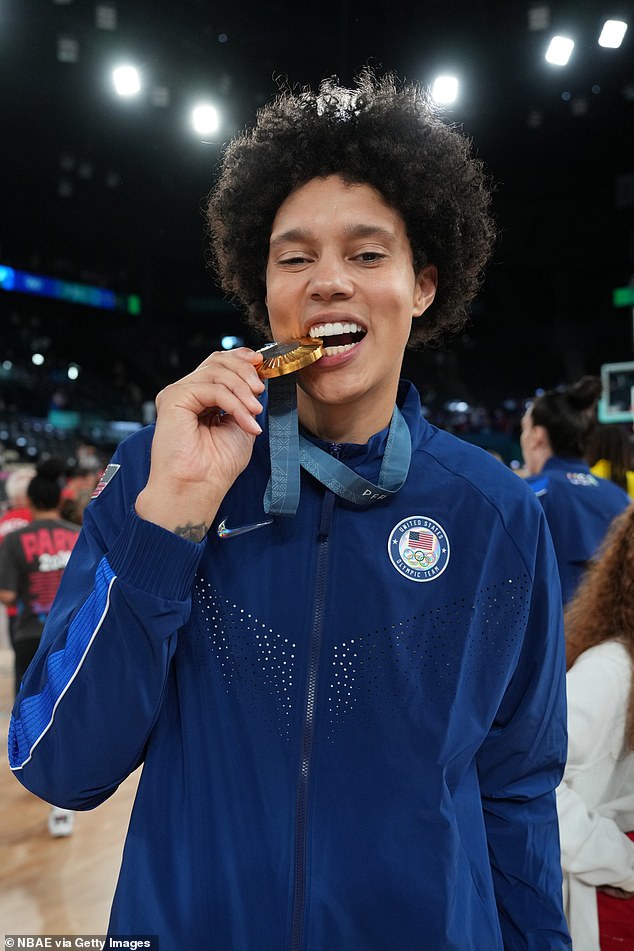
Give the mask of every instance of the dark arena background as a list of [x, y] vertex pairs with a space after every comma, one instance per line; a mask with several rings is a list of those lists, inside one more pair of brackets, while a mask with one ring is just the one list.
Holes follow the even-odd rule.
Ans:
[[[0, 438], [6, 463], [59, 449], [72, 459], [78, 437], [109, 452], [122, 436], [152, 416], [153, 398], [162, 385], [192, 369], [211, 349], [231, 345], [231, 337], [254, 344], [235, 307], [218, 292], [207, 264], [202, 206], [213, 181], [220, 148], [284, 82], [300, 86], [334, 74], [345, 84], [366, 64], [431, 86], [439, 75], [457, 78], [456, 101], [439, 104], [443, 114], [468, 132], [497, 185], [493, 205], [501, 236], [465, 334], [430, 351], [408, 353], [404, 372], [420, 388], [431, 418], [467, 437], [497, 445], [508, 462], [516, 453], [517, 422], [525, 400], [541, 387], [552, 387], [600, 370], [601, 364], [631, 361], [634, 254], [634, 58], [631, 2], [522, 2], [507, 0], [400, 2], [389, 7], [345, 2], [296, 7], [281, 3], [132, 0], [0, 0]], [[549, 63], [544, 55], [556, 34], [575, 41], [566, 65]], [[598, 44], [603, 25], [609, 18], [630, 24], [619, 46]], [[126, 75], [139, 90], [116, 90], [112, 71], [123, 64], [137, 70]], [[211, 106], [212, 127], [196, 132], [191, 121], [194, 107]]]
[[[467, 132], [496, 185], [492, 204], [500, 237], [464, 334], [431, 350], [407, 352], [403, 374], [417, 385], [429, 420], [497, 454], [524, 475], [519, 440], [520, 420], [527, 402], [541, 389], [562, 386], [610, 365], [627, 365], [610, 377], [610, 401], [620, 409], [617, 421], [633, 441], [630, 406], [634, 358], [634, 0], [343, 0], [304, 4], [260, 0], [0, 0], [0, 515], [8, 513], [6, 478], [25, 465], [60, 456], [67, 475], [65, 502], [78, 523], [112, 451], [125, 436], [153, 419], [156, 392], [193, 369], [213, 350], [243, 343], [258, 346], [235, 307], [219, 291], [208, 266], [203, 211], [224, 142], [253, 121], [257, 111], [284, 83], [300, 88], [334, 75], [346, 86], [365, 65], [430, 87], [442, 116]], [[73, 835], [49, 831], [50, 807], [17, 783], [4, 756], [0, 768], [0, 916], [8, 941], [22, 935], [22, 947], [102, 947], [139, 773], [135, 771], [99, 809], [75, 813]], [[14, 696], [14, 656], [6, 613], [0, 604], [0, 738], [5, 746]], [[464, 590], [445, 613], [451, 622], [465, 608]], [[442, 619], [432, 622], [434, 640], [443, 633]]]

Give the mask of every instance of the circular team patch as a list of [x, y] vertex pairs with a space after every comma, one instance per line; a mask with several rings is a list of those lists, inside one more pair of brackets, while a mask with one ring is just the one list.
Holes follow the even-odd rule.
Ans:
[[448, 537], [440, 524], [426, 516], [411, 516], [398, 523], [390, 534], [388, 542], [388, 554], [393, 565], [402, 575], [412, 581], [423, 582], [434, 580], [445, 570], [449, 561], [450, 549]]

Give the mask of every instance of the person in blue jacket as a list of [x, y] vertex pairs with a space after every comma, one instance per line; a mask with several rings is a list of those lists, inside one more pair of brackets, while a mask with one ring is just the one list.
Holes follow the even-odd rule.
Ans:
[[9, 741], [11, 767], [24, 786], [60, 805], [85, 810], [101, 804], [139, 764], [143, 766], [110, 918], [110, 934], [158, 935], [161, 951], [503, 951], [567, 949], [555, 795], [566, 757], [565, 664], [557, 567], [543, 511], [528, 486], [486, 453], [427, 423], [415, 388], [399, 376], [405, 346], [462, 326], [494, 239], [486, 174], [464, 134], [442, 122], [421, 87], [364, 70], [350, 89], [326, 79], [317, 90], [283, 91], [258, 113], [256, 124], [229, 143], [207, 206], [214, 262], [222, 287], [244, 304], [255, 327], [306, 355], [322, 340], [322, 359], [262, 383], [266, 349], [216, 352], [157, 396], [157, 423], [122, 442], [97, 487], [43, 639], [12, 713]]
[[630, 502], [627, 492], [612, 481], [593, 474], [585, 458], [589, 440], [596, 425], [596, 407], [602, 388], [600, 377], [584, 376], [573, 384], [559, 389], [545, 391], [529, 404], [522, 419], [521, 446], [528, 475], [527, 481], [540, 500], [545, 512], [552, 537], [559, 568], [563, 600], [566, 604], [576, 590], [585, 570], [597, 552], [614, 518], [627, 508]]

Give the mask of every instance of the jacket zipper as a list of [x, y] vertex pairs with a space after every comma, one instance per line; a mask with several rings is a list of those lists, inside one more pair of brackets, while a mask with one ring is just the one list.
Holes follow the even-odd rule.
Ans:
[[[335, 494], [327, 490], [323, 499], [318, 541], [319, 545], [315, 592], [315, 607], [311, 634], [300, 769], [298, 783], [295, 838], [295, 873], [290, 951], [300, 951], [302, 938], [306, 891], [307, 800], [314, 732], [315, 706], [324, 615], [325, 597], [325, 586], [329, 545], [329, 538], [335, 499]], [[332, 446], [331, 451], [340, 447]]]

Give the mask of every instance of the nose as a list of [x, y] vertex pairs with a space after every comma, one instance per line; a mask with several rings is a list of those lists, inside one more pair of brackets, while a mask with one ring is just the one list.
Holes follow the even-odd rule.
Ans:
[[335, 298], [349, 298], [353, 292], [353, 283], [347, 271], [346, 264], [338, 255], [326, 253], [313, 263], [308, 291], [312, 299], [319, 300], [329, 300]]

